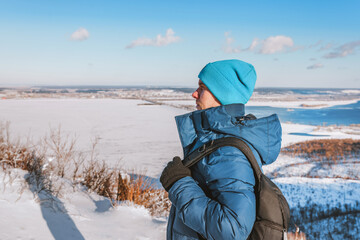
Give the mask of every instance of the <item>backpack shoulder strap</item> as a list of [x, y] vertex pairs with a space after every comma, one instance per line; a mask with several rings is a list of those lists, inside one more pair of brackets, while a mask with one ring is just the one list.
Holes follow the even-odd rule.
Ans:
[[262, 174], [261, 170], [253, 153], [247, 143], [242, 140], [238, 138], [232, 137], [227, 137], [219, 139], [210, 141], [207, 143], [196, 149], [185, 158], [182, 162], [186, 167], [191, 167], [203, 158], [208, 155], [215, 151], [219, 148], [225, 146], [230, 146], [238, 148], [246, 157], [249, 161], [253, 169], [257, 179], [257, 182], [259, 182]]

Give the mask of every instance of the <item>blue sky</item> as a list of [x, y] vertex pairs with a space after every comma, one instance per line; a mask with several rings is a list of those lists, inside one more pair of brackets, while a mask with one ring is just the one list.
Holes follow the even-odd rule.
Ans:
[[251, 63], [255, 66], [258, 76], [256, 87], [313, 87], [336, 88], [360, 88], [360, 1], [324, 1], [208, 1], [199, 0], [167, 1], [66, 1], [0, 0], [0, 86], [39, 85], [151, 85], [196, 87], [198, 73], [208, 62], [227, 59], [240, 59]]

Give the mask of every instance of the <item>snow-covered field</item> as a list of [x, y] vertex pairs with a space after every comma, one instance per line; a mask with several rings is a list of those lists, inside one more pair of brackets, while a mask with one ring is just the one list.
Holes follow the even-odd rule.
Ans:
[[166, 222], [166, 218], [153, 218], [145, 208], [124, 203], [126, 204], [113, 208], [110, 202], [103, 197], [89, 193], [80, 188], [73, 189], [72, 185], [65, 181], [63, 184], [63, 195], [58, 197], [42, 192], [36, 194], [36, 189], [29, 189], [28, 185], [24, 179], [26, 172], [17, 169], [6, 175], [0, 171], [0, 211], [1, 215], [0, 222], [1, 228], [0, 239], [5, 240], [22, 239], [45, 240], [54, 239], [58, 240], [105, 239], [131, 239], [138, 240], [165, 239]]
[[[250, 99], [250, 101], [245, 105], [248, 106], [264, 106], [284, 108], [291, 108], [291, 109], [295, 108], [300, 109], [300, 108], [313, 109], [318, 109], [335, 106], [338, 105], [346, 105], [350, 104], [355, 103], [360, 100], [360, 99], [356, 98], [352, 100], [333, 101], [323, 100], [313, 100], [291, 101], [287, 101], [283, 99], [279, 99], [267, 101], [262, 100], [264, 99], [258, 100], [254, 100]], [[163, 103], [176, 106], [189, 106], [194, 105], [192, 98], [188, 100], [177, 100], [159, 101]], [[194, 106], [194, 110], [195, 110], [195, 106]]]
[[[0, 121], [9, 121], [12, 138], [18, 137], [24, 142], [30, 137], [34, 144], [42, 137], [49, 133], [50, 128], [56, 128], [60, 125], [63, 132], [76, 137], [79, 150], [86, 151], [90, 149], [91, 139], [99, 138], [98, 150], [99, 158], [110, 164], [120, 163], [125, 169], [143, 173], [151, 177], [158, 178], [165, 164], [176, 155], [182, 156], [174, 116], [186, 113], [186, 110], [165, 105], [145, 105], [143, 100], [106, 99], [11, 99], [0, 102]], [[0, 173], [0, 214], [7, 217], [0, 218], [0, 239], [165, 239], [166, 218], [152, 218], [146, 209], [126, 204], [112, 208], [110, 203], [105, 198], [88, 193], [79, 187], [74, 189], [68, 182], [64, 182], [64, 193], [60, 196], [49, 196], [44, 193], [36, 194], [34, 189], [29, 189], [24, 177], [26, 172], [15, 170], [8, 174]], [[360, 210], [359, 202], [360, 196], [360, 181], [332, 178], [334, 172], [341, 172], [345, 177], [348, 173], [347, 169], [352, 168], [351, 176], [359, 176], [360, 165], [343, 166], [332, 169], [324, 169], [319, 173], [324, 179], [303, 177], [313, 169], [311, 164], [290, 168], [289, 164], [303, 163], [305, 159], [295, 158], [281, 155], [275, 163], [263, 169], [269, 174], [276, 170], [280, 174], [275, 180], [284, 192], [293, 208], [315, 205], [328, 209], [346, 204], [355, 209]], [[360, 139], [360, 135], [355, 130], [348, 127], [330, 128], [319, 128], [315, 126], [287, 123], [283, 123], [283, 146], [302, 141], [323, 138], [347, 138]], [[352, 226], [353, 239], [359, 239], [360, 222], [358, 219]], [[279, 107], [300, 107], [300, 102], [292, 102], [273, 105]], [[308, 105], [319, 105], [324, 103], [313, 102]], [[338, 102], [328, 103], [328, 105], [344, 104]]]
[[[33, 143], [37, 143], [41, 138], [49, 134], [50, 129], [56, 129], [60, 126], [63, 133], [71, 138], [76, 138], [79, 149], [83, 151], [90, 150], [92, 141], [96, 138], [100, 139], [97, 148], [100, 159], [104, 159], [108, 163], [114, 165], [120, 163], [125, 169], [143, 172], [152, 177], [158, 177], [165, 164], [176, 155], [182, 156], [182, 152], [175, 123], [174, 116], [186, 113], [186, 110], [163, 105], [145, 105], [147, 101], [136, 100], [114, 99], [11, 99], [0, 102], [0, 121], [9, 121], [11, 133], [14, 139], [18, 138], [22, 141], [27, 141], [30, 137]], [[355, 138], [360, 139], [360, 135], [347, 134], [344, 127], [329, 132], [324, 129], [319, 129], [315, 126], [296, 124], [282, 123], [283, 131], [283, 137], [282, 146], [301, 141], [319, 138]], [[295, 135], [299, 133], [304, 135]]]
[[153, 105], [144, 105], [146, 101], [136, 100], [112, 99], [30, 99], [26, 100], [13, 99], [0, 102], [0, 121], [9, 121], [13, 138], [19, 137], [23, 141], [27, 140], [27, 136], [31, 137], [34, 143], [49, 133], [51, 129], [56, 129], [60, 126], [63, 133], [71, 138], [76, 138], [80, 150], [90, 150], [92, 141], [96, 138], [100, 139], [97, 148], [100, 159], [104, 159], [107, 163], [115, 165], [119, 163], [126, 169], [144, 173], [152, 177], [158, 177], [163, 167], [173, 156], [182, 154], [174, 118], [174, 116], [186, 113], [184, 110], [167, 106]]
[[320, 101], [312, 100], [294, 101], [249, 101], [246, 106], [267, 106], [285, 108], [304, 108], [317, 109], [339, 105], [346, 105], [350, 104], [355, 103], [360, 100], [360, 99], [353, 99], [355, 100], [339, 101]]

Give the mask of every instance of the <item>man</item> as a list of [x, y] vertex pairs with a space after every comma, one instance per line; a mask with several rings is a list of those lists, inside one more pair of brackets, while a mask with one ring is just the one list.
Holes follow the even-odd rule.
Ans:
[[[236, 148], [228, 146], [220, 148], [194, 165], [189, 169], [182, 164], [179, 157], [174, 158], [163, 171], [160, 180], [164, 188], [168, 191], [172, 206], [169, 217], [167, 232], [167, 239], [214, 239], [219, 240], [226, 239], [246, 239], [252, 230], [256, 214], [256, 204], [254, 191], [255, 179], [250, 163], [242, 152]], [[199, 74], [199, 87], [192, 95], [196, 100], [196, 111], [176, 117], [176, 121], [185, 156], [204, 144], [212, 140], [230, 136], [240, 138], [246, 141], [253, 152], [260, 166], [274, 162], [280, 152], [281, 142], [281, 125], [276, 115], [258, 119], [245, 117], [244, 105], [249, 100], [255, 86], [256, 74], [254, 67], [250, 64], [239, 60], [226, 60], [207, 64]]]

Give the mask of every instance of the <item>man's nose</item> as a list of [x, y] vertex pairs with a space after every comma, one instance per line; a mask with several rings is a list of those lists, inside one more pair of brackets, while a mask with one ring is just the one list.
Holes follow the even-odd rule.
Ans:
[[192, 93], [192, 97], [196, 99], [198, 98], [199, 94], [198, 93], [198, 89]]

